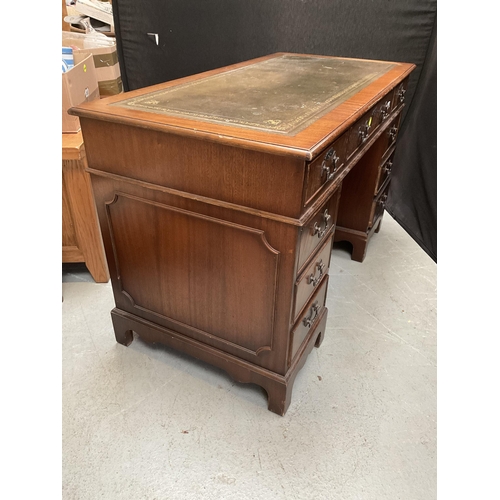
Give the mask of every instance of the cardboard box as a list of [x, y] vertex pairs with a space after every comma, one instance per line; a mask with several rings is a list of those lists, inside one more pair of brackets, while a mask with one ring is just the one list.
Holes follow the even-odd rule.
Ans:
[[62, 46], [72, 46], [75, 64], [81, 61], [89, 55], [93, 55], [99, 87], [99, 92], [101, 97], [105, 97], [118, 94], [123, 92], [123, 88], [115, 39], [101, 34], [83, 34], [63, 32]]
[[62, 133], [77, 133], [80, 129], [79, 117], [68, 115], [68, 109], [84, 102], [100, 98], [96, 72], [92, 55], [89, 55], [67, 72], [62, 74]]

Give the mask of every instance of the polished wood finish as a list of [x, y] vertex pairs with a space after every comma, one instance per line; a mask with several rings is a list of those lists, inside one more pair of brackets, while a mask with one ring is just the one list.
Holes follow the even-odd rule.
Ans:
[[[344, 195], [343, 184], [367, 154], [373, 161], [386, 139], [384, 133], [397, 110], [389, 111], [385, 121], [377, 118], [384, 103], [414, 67], [396, 62], [391, 70], [293, 136], [114, 106], [121, 100], [192, 81], [281, 55], [279, 54], [78, 106], [70, 112], [80, 117], [99, 220], [112, 283], [116, 308], [111, 312], [117, 342], [129, 346], [135, 332], [146, 341], [163, 343], [223, 369], [238, 381], [260, 384], [268, 392], [268, 409], [283, 416], [290, 403], [294, 379], [314, 346], [319, 347], [324, 337], [327, 320], [326, 298], [330, 249], [337, 230], [337, 219]], [[368, 138], [347, 151], [353, 127], [369, 111], [374, 118]], [[335, 146], [336, 156], [329, 152]]]
[[383, 215], [391, 178], [392, 159], [394, 152], [401, 119], [401, 114], [404, 102], [404, 94], [408, 84], [408, 77], [358, 121], [351, 130], [347, 149], [356, 151], [362, 143], [361, 137], [371, 116], [373, 116], [372, 123], [366, 139], [369, 147], [344, 180], [342, 188], [343, 194], [340, 201], [335, 236], [335, 241], [349, 241], [352, 246], [352, 259], [363, 263], [370, 238], [380, 230]]
[[312, 328], [314, 328], [325, 309], [326, 296], [328, 284], [328, 274], [322, 280], [318, 288], [308, 304], [292, 332], [292, 343], [291, 347], [290, 358], [293, 359]]
[[62, 134], [62, 263], [81, 262], [85, 263], [94, 280], [99, 283], [109, 282], [109, 275], [92, 192], [89, 174], [85, 171], [87, 163], [82, 135], [80, 131], [75, 134]]
[[328, 274], [333, 240], [333, 231], [323, 246], [316, 254], [307, 268], [300, 276], [297, 280], [295, 285], [296, 289], [295, 293], [294, 316], [294, 320], [300, 315], [307, 302], [322, 281], [323, 277]]
[[[81, 118], [89, 164], [92, 169], [167, 187], [182, 193], [191, 193], [207, 198], [294, 218], [299, 218], [302, 210], [301, 201], [303, 185], [303, 162], [297, 159], [227, 146], [215, 142], [201, 141], [195, 138], [169, 134], [169, 141], [164, 140], [164, 132], [92, 120], [92, 126], [84, 126], [90, 119]], [[121, 142], [109, 141], [109, 137], [120, 137], [129, 146], [125, 149]]]
[[320, 155], [313, 161], [308, 164], [306, 176], [306, 190], [304, 206], [307, 206], [314, 198], [327, 184], [335, 181], [342, 172], [346, 163], [347, 143], [347, 134], [344, 134], [338, 139]]
[[321, 206], [309, 223], [300, 230], [299, 238], [298, 259], [297, 267], [300, 273], [315, 251], [327, 238], [330, 233], [334, 230], [337, 214], [341, 188], [339, 187], [326, 203]]
[[392, 171], [392, 166], [395, 152], [395, 148], [391, 148], [388, 152], [385, 153], [378, 169], [377, 179], [376, 186], [376, 193], [378, 194], [388, 178], [390, 178]]
[[[87, 117], [109, 122], [116, 123], [190, 137], [242, 148], [296, 157], [307, 160], [312, 160], [337, 137], [350, 128], [361, 116], [411, 73], [415, 66], [407, 63], [395, 63], [394, 68], [366, 87], [342, 104], [313, 123], [309, 127], [295, 135], [291, 136], [211, 123], [202, 123], [197, 120], [158, 114], [130, 109], [126, 109], [111, 105], [127, 98], [141, 96], [158, 90], [208, 77], [224, 71], [229, 71], [285, 54], [280, 53], [270, 56], [266, 56], [237, 64], [137, 90], [97, 101], [91, 106], [78, 106], [75, 112], [81, 117]], [[332, 58], [325, 56], [325, 62]]]

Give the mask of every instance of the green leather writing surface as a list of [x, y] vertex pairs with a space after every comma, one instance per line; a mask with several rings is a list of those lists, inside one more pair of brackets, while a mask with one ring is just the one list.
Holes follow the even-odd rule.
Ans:
[[307, 127], [311, 123], [333, 109], [392, 68], [392, 63], [350, 59], [340, 59], [309, 56], [283, 55], [236, 69], [171, 87], [134, 98], [125, 99], [111, 105], [132, 109], [226, 125], [257, 129], [263, 131], [293, 135]]

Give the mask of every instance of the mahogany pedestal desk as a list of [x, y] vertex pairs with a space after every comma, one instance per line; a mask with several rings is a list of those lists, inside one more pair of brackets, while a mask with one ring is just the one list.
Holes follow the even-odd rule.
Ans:
[[160, 342], [222, 368], [238, 381], [258, 384], [267, 391], [269, 409], [283, 416], [290, 404], [293, 381], [313, 347], [322, 344], [327, 318], [326, 298], [332, 241], [342, 238], [352, 242], [354, 259], [362, 260], [370, 236], [379, 228], [390, 179], [390, 165], [411, 64], [280, 53], [197, 75], [80, 105], [70, 111], [80, 118], [116, 306], [111, 312], [117, 342], [129, 346], [135, 333], [148, 342]]
[[90, 177], [86, 170], [87, 165], [82, 133], [62, 133], [62, 263], [68, 263], [81, 262], [85, 263], [94, 280], [99, 283], [109, 282], [109, 275], [91, 187]]

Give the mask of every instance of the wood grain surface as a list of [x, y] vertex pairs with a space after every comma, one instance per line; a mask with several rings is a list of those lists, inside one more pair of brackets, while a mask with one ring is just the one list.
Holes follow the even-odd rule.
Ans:
[[81, 133], [76, 134], [62, 134], [62, 262], [66, 263], [81, 262], [85, 263], [94, 280], [99, 283], [109, 282], [109, 275], [95, 205], [89, 174], [86, 172], [87, 162]]
[[[392, 125], [401, 111], [401, 104], [393, 105], [395, 90], [413, 68], [412, 64], [395, 63], [392, 69], [293, 136], [112, 106], [121, 99], [140, 96], [276, 57], [278, 54], [78, 106], [71, 111], [80, 118], [92, 185], [116, 306], [111, 313], [117, 342], [129, 346], [135, 332], [147, 342], [160, 342], [222, 368], [238, 381], [257, 383], [267, 391], [270, 410], [283, 416], [290, 403], [294, 379], [314, 346], [319, 347], [325, 335], [327, 316], [326, 300], [330, 251], [340, 220], [344, 226], [338, 235], [356, 244], [352, 258], [364, 257], [368, 238], [380, 227], [383, 196], [391, 178], [381, 187], [380, 200], [376, 199], [382, 161], [395, 141], [389, 139]], [[334, 142], [340, 156], [338, 171], [333, 172], [331, 148]]]
[[[333, 110], [312, 123], [309, 127], [293, 136], [289, 136], [240, 127], [228, 126], [189, 119], [118, 107], [110, 105], [122, 100], [140, 96], [173, 86], [183, 84], [273, 58], [279, 57], [289, 53], [278, 53], [241, 63], [141, 89], [119, 95], [82, 104], [71, 109], [69, 113], [81, 117], [88, 117], [109, 122], [125, 124], [137, 127], [166, 132], [187, 137], [193, 137], [247, 149], [268, 152], [311, 160], [329, 143], [362, 116], [365, 110], [373, 105], [409, 75], [415, 66], [407, 63], [395, 63], [392, 69]], [[328, 59], [339, 59], [328, 56], [313, 56]]]

